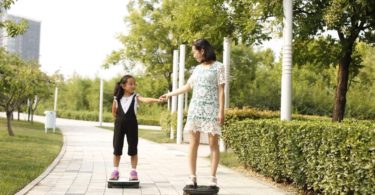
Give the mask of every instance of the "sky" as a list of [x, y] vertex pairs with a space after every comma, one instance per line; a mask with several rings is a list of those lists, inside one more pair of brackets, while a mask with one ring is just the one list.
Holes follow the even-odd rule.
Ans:
[[84, 77], [92, 78], [99, 76], [108, 79], [123, 73], [122, 66], [116, 66], [108, 70], [103, 70], [101, 67], [107, 55], [114, 50], [119, 49], [122, 45], [115, 37], [120, 33], [126, 32], [126, 27], [123, 19], [126, 14], [126, 0], [28, 0], [18, 0], [12, 6], [8, 13], [14, 15], [34, 20], [41, 22], [40, 60], [41, 68], [44, 72], [51, 74], [58, 70], [67, 78], [71, 77], [74, 72]]
[[[108, 70], [103, 70], [101, 67], [107, 55], [123, 46], [116, 38], [116, 34], [128, 32], [123, 19], [127, 13], [126, 8], [126, 0], [27, 0], [17, 0], [8, 13], [14, 15], [27, 18], [41, 22], [40, 62], [42, 71], [52, 74], [59, 70], [68, 79], [75, 73], [85, 77], [93, 78], [97, 76], [108, 79], [125, 74], [122, 66], [113, 66]], [[282, 39], [275, 39], [268, 42], [264, 43], [263, 48], [272, 48], [276, 54], [276, 59], [278, 59], [282, 44]]]

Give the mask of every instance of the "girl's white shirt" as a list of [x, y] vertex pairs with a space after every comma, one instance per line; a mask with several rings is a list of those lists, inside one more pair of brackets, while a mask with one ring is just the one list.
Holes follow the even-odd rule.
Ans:
[[[126, 114], [131, 104], [132, 100], [134, 96], [134, 95], [139, 96], [139, 95], [134, 93], [133, 95], [129, 96], [128, 97], [124, 96], [120, 99], [121, 104], [125, 114]], [[137, 98], [136, 96], [134, 106], [134, 110], [135, 114], [137, 114], [137, 110], [138, 104]], [[116, 105], [116, 110], [118, 107], [118, 103], [116, 99], [116, 96], [114, 96], [114, 100]]]

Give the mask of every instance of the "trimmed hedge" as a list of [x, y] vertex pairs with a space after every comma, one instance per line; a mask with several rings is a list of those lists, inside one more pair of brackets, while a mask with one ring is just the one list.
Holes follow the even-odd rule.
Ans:
[[[231, 122], [247, 119], [267, 119], [280, 118], [280, 112], [278, 111], [274, 111], [262, 110], [251, 108], [245, 108], [241, 109], [237, 108], [230, 108], [232, 109], [227, 109], [225, 112], [225, 119], [226, 123], [233, 123]], [[292, 116], [293, 120], [331, 120], [331, 118], [321, 116], [309, 115], [293, 114]]]
[[[79, 120], [94, 121], [98, 121], [99, 116], [99, 112], [85, 111], [70, 111], [62, 110], [57, 112], [58, 117], [72, 119]], [[139, 124], [144, 125], [159, 125], [159, 119], [153, 116], [147, 116], [137, 115], [137, 119]], [[114, 122], [114, 117], [113, 119], [112, 113], [104, 112], [103, 115], [103, 121], [106, 122]]]
[[233, 149], [240, 159], [245, 165], [254, 169], [267, 176], [271, 177], [277, 181], [285, 181], [294, 182], [298, 186], [307, 190], [312, 190], [319, 193], [330, 194], [375, 194], [375, 125], [371, 123], [359, 124], [361, 123], [334, 123], [326, 121], [299, 121], [283, 122], [274, 119], [260, 120], [249, 120], [249, 119], [224, 125], [222, 134], [227, 146]]
[[[229, 124], [234, 122], [243, 120], [248, 119], [269, 119], [280, 118], [280, 113], [281, 112], [260, 110], [252, 108], [245, 108], [241, 109], [237, 108], [230, 108], [232, 109], [227, 109], [225, 112], [225, 124]], [[172, 124], [176, 130], [177, 122], [177, 113], [174, 114], [174, 116], [171, 116], [171, 112], [166, 110], [161, 113], [160, 119], [159, 123], [163, 131], [165, 131], [166, 135], [169, 136], [170, 134], [170, 128]], [[330, 118], [318, 116], [305, 115], [293, 114], [293, 119], [304, 120], [330, 120]], [[186, 122], [187, 114], [188, 113], [184, 112], [184, 119], [183, 124], [187, 123]]]

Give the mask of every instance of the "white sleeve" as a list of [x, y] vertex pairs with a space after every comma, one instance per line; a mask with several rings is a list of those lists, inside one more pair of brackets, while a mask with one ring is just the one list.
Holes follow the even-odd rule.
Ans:
[[189, 78], [187, 82], [190, 86], [192, 88], [193, 88], [195, 81], [195, 76], [194, 72], [195, 74], [195, 70], [194, 68], [193, 72]]
[[223, 64], [222, 63], [218, 63], [217, 76], [218, 85], [225, 84], [226, 82], [225, 72], [225, 68]]

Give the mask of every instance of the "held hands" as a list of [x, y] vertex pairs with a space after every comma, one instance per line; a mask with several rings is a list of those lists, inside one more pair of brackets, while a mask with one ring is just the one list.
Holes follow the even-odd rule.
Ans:
[[161, 102], [166, 102], [169, 98], [170, 96], [167, 94], [165, 94], [161, 96], [160, 95], [159, 100]]
[[165, 101], [163, 101], [159, 98], [160, 99], [155, 99], [155, 102], [158, 103], [163, 103]]

